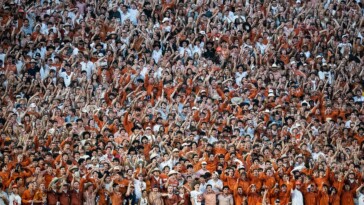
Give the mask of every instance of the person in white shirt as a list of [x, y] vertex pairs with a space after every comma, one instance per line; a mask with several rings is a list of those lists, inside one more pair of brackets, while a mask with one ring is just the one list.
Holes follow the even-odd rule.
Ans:
[[357, 117], [354, 113], [352, 113], [345, 123], [345, 128], [351, 128], [351, 126], [359, 123], [359, 119]]
[[312, 153], [311, 152], [313, 160], [318, 160], [320, 156], [326, 157], [325, 156], [325, 154], [320, 151], [320, 147], [319, 146], [315, 146]]
[[132, 35], [133, 32], [130, 32], [129, 36], [128, 33], [126, 30], [122, 30], [122, 33], [120, 37], [120, 41], [127, 45], [131, 44], [130, 43], [130, 39]]
[[163, 156], [164, 161], [163, 161], [159, 164], [159, 168], [162, 170], [164, 170], [164, 169], [167, 165], [171, 170], [172, 168], [172, 160], [170, 158], [168, 153], [165, 153]]
[[0, 48], [0, 59], [3, 63], [5, 61], [6, 53], [4, 53], [4, 49], [2, 48]]
[[133, 25], [137, 25], [138, 24], [139, 12], [137, 8], [135, 3], [133, 3], [135, 2], [131, 3], [130, 8], [129, 7], [128, 11], [130, 14], [130, 19], [133, 24]]
[[194, 45], [190, 44], [189, 47], [191, 51], [193, 54], [194, 56], [197, 53], [200, 57], [202, 54], [202, 53], [204, 46], [204, 42], [202, 42], [198, 39], [196, 39], [194, 43]]
[[204, 160], [201, 164], [201, 169], [196, 172], [196, 176], [200, 177], [201, 176], [205, 174], [207, 172], [209, 172], [206, 167], [207, 167], [207, 162], [205, 161]]
[[223, 187], [223, 183], [222, 180], [218, 179], [219, 175], [217, 172], [213, 172], [212, 177], [212, 178], [206, 183], [211, 185], [214, 192], [216, 193], [220, 193]]
[[121, 14], [121, 22], [124, 23], [126, 19], [131, 19], [131, 15], [129, 11], [127, 10], [127, 6], [125, 5], [123, 5], [121, 11], [119, 10]]
[[170, 32], [172, 28], [171, 24], [171, 20], [168, 18], [164, 18], [162, 22], [161, 28], [162, 28], [164, 32]]
[[319, 75], [320, 80], [325, 80], [325, 78], [327, 79], [329, 84], [331, 85], [333, 81], [332, 77], [333, 79], [332, 73], [328, 67], [327, 68], [327, 63], [325, 62], [322, 64], [323, 68], [323, 69], [318, 72], [318, 77]]
[[278, 5], [276, 0], [274, 0], [271, 2], [270, 11], [272, 14], [272, 15], [276, 15], [278, 13], [279, 9], [278, 10], [279, 5]]
[[349, 49], [350, 52], [352, 48], [352, 44], [348, 41], [348, 34], [347, 36], [346, 34], [342, 36], [342, 42], [338, 44], [337, 48], [338, 48], [341, 54], [344, 54], [345, 50], [348, 49]]
[[145, 190], [142, 191], [142, 196], [139, 202], [139, 205], [149, 205], [149, 201], [147, 193], [147, 191]]
[[181, 44], [179, 48], [178, 47], [178, 51], [182, 57], [185, 53], [186, 52], [188, 53], [186, 54], [190, 57], [192, 57], [192, 51], [189, 46], [189, 41], [187, 40], [185, 40], [180, 43]]
[[241, 7], [237, 8], [236, 7], [235, 12], [233, 18], [234, 23], [236, 19], [240, 19], [244, 22], [246, 21], [245, 12], [243, 14], [242, 8]]
[[65, 70], [60, 69], [59, 74], [59, 76], [63, 78], [64, 79], [64, 83], [66, 87], [69, 87], [72, 81], [73, 74], [75, 74], [71, 71], [70, 67], [72, 66], [68, 64], [65, 64]]
[[222, 20], [225, 21], [227, 21], [230, 25], [231, 21], [232, 23], [234, 19], [233, 19], [234, 17], [233, 13], [231, 11], [227, 10], [223, 13], [223, 15]]
[[298, 181], [297, 180], [295, 188], [291, 190], [291, 196], [292, 204], [297, 205], [304, 205], [303, 199], [303, 195], [301, 191], [300, 192], [301, 187], [301, 183], [302, 182]]
[[296, 169], [301, 169], [305, 167], [304, 156], [302, 154], [298, 154], [300, 155], [297, 155], [295, 160], [294, 167]]
[[19, 194], [18, 193], [18, 189], [17, 185], [13, 185], [12, 187], [12, 191], [10, 195], [9, 196], [9, 205], [20, 205], [21, 203], [21, 198]]
[[244, 68], [243, 65], [238, 65], [237, 70], [238, 70], [235, 74], [235, 81], [237, 85], [241, 86], [241, 83], [242, 79], [246, 77], [248, 73], [247, 73], [246, 69], [244, 72]]
[[135, 190], [134, 190], [136, 197], [137, 201], [139, 201], [139, 200], [142, 196], [142, 191], [146, 189], [146, 184], [143, 180], [143, 174], [141, 173], [138, 174], [138, 179], [134, 179], [134, 184]]
[[258, 42], [256, 44], [256, 48], [259, 49], [260, 52], [263, 56], [265, 52], [265, 51], [267, 47], [267, 46], [263, 44], [263, 37], [259, 37]]
[[[155, 137], [152, 132], [151, 129], [151, 127], [146, 127], [145, 134], [144, 132], [144, 137], [148, 139], [147, 140], [150, 142], [154, 142], [155, 141]], [[141, 140], [142, 142], [143, 138], [143, 136]]]
[[363, 190], [364, 184], [361, 184], [360, 188], [359, 186], [358, 189], [356, 191], [357, 199], [358, 197], [358, 205], [364, 205], [364, 197]]
[[364, 96], [361, 94], [363, 93], [362, 90], [358, 89], [360, 90], [356, 90], [356, 96], [353, 97], [354, 102], [364, 102]]
[[156, 44], [154, 47], [154, 49], [152, 53], [152, 57], [155, 62], [158, 63], [160, 58], [162, 57], [162, 48], [161, 50], [160, 45]]
[[195, 205], [201, 205], [202, 200], [202, 196], [203, 192], [200, 191], [200, 184], [196, 183], [194, 186], [194, 190], [190, 192], [190, 199], [192, 204]]
[[40, 73], [42, 80], [43, 80], [49, 76], [50, 70], [56, 70], [56, 67], [51, 65], [53, 62], [51, 58], [49, 58], [45, 63], [45, 65], [41, 67], [40, 72]]
[[38, 25], [41, 27], [40, 32], [40, 33], [44, 35], [48, 35], [48, 27], [46, 22], [48, 21], [44, 21], [40, 24], [42, 25]]
[[82, 70], [87, 72], [87, 79], [90, 80], [92, 75], [96, 69], [94, 63], [91, 61], [90, 61], [88, 56], [83, 55], [82, 57], [81, 68]]
[[3, 189], [3, 186], [4, 185], [0, 184], [0, 205], [3, 205], [8, 204], [9, 200], [8, 195]]

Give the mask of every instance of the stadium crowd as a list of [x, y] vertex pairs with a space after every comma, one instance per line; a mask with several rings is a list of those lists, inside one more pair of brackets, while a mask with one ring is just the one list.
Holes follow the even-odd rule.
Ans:
[[217, 205], [345, 205], [364, 204], [363, 176], [364, 172], [364, 90], [363, 1], [354, 0], [120, 0], [0, 0], [0, 159], [0, 205], [109, 205]]

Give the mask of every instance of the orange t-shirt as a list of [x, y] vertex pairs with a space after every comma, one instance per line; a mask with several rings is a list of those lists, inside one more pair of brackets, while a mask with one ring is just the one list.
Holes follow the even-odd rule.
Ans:
[[110, 194], [110, 196], [112, 204], [122, 204], [122, 200], [123, 200], [121, 192], [114, 192]]

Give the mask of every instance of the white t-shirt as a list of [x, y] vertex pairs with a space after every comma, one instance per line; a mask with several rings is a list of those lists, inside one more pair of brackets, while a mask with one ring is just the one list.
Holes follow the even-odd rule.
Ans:
[[264, 54], [267, 47], [267, 46], [259, 42], [256, 43], [256, 48], [258, 48], [259, 49], [261, 54]]
[[355, 102], [364, 102], [364, 96], [355, 96], [353, 97], [354, 101]]
[[3, 64], [5, 59], [6, 54], [5, 53], [1, 53], [0, 56], [0, 60], [3, 61]]
[[68, 87], [70, 86], [73, 74], [74, 74], [72, 71], [70, 75], [69, 75], [65, 72], [60, 72], [59, 75], [61, 77], [64, 79], [65, 86]]
[[[215, 181], [214, 179], [211, 179], [206, 183], [209, 184], [212, 186], [212, 190], [216, 193], [217, 193], [221, 192], [219, 191], [222, 190], [223, 186], [223, 182], [219, 179]], [[216, 186], [218, 187], [215, 187]]]
[[154, 60], [157, 64], [159, 60], [162, 56], [162, 51], [160, 48], [157, 52], [157, 50], [153, 50], [152, 55], [153, 60]]
[[80, 63], [81, 65], [82, 70], [87, 72], [87, 79], [89, 79], [90, 80], [93, 73], [95, 69], [95, 66], [93, 62], [89, 61], [87, 62], [82, 62]]
[[186, 47], [179, 47], [178, 50], [180, 55], [183, 56], [186, 51], [188, 53], [186, 54], [190, 57], [192, 57], [193, 54], [191, 49], [188, 47], [184, 48]]
[[312, 153], [312, 157], [314, 160], [318, 160], [320, 156], [320, 155], [324, 157], [325, 157], [325, 154], [321, 152], [316, 152], [318, 153], [314, 152]]
[[155, 140], [155, 136], [153, 135], [145, 135], [143, 136], [147, 137], [148, 141], [154, 141]]
[[16, 195], [12, 193], [11, 194], [9, 197], [9, 205], [20, 205], [21, 203], [21, 197], [18, 195]]
[[121, 12], [120, 11], [121, 15], [121, 21], [123, 24], [126, 19], [131, 19], [131, 14], [128, 12], [125, 13]]
[[324, 78], [327, 77], [329, 81], [329, 84], [332, 84], [332, 74], [331, 72], [323, 71], [319, 71], [319, 72], [318, 74], [320, 79], [322, 80], [326, 79]]
[[235, 74], [235, 80], [236, 84], [240, 86], [241, 84], [242, 77], [243, 78], [245, 78], [246, 77], [248, 73], [245, 71], [241, 72], [243, 73], [237, 72]]
[[140, 205], [148, 205], [148, 201], [147, 198], [141, 198], [140, 201]]
[[345, 49], [345, 48], [349, 48], [351, 51], [352, 45], [349, 43], [345, 43], [341, 42], [343, 43], [339, 43], [338, 48], [340, 49], [340, 53], [343, 54]]
[[208, 139], [208, 143], [212, 144], [218, 141], [218, 139], [213, 136], [210, 136]]
[[142, 190], [146, 189], [146, 183], [142, 181], [138, 180], [134, 180], [135, 194], [137, 199], [140, 199], [142, 196]]
[[275, 15], [278, 13], [278, 6], [273, 7], [275, 6], [271, 6], [271, 12], [274, 16]]
[[3, 199], [2, 200], [3, 196], [7, 199], [8, 199], [8, 194], [6, 192], [2, 191], [0, 191], [0, 205], [5, 205], [6, 204], [4, 200]]
[[193, 200], [195, 205], [201, 205], [201, 202], [197, 200], [198, 196], [203, 194], [201, 193], [203, 192], [197, 191], [193, 190], [195, 191], [191, 191], [190, 194], [191, 200]]
[[302, 192], [296, 189], [292, 190], [291, 189], [291, 194], [292, 204], [297, 205], [304, 205], [303, 201], [303, 197]]
[[364, 194], [360, 193], [359, 192], [358, 199], [358, 205], [364, 205]]
[[57, 68], [55, 66], [45, 65], [46, 66], [42, 66], [40, 70], [40, 74], [43, 81], [46, 77], [48, 77], [49, 73], [51, 69], [56, 71]]
[[130, 19], [133, 24], [136, 25], [137, 25], [138, 22], [139, 12], [137, 9], [131, 9], [131, 7], [128, 11], [130, 15]]
[[165, 161], [161, 162], [159, 166], [160, 170], [164, 170], [162, 169], [166, 166], [168, 166], [171, 170], [173, 166], [172, 160], [170, 159], [167, 161]]
[[158, 132], [161, 126], [162, 125], [157, 124], [153, 126], [153, 131], [154, 133]]

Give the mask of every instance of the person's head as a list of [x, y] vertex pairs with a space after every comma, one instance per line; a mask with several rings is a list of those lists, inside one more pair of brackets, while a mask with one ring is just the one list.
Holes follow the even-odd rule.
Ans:
[[212, 185], [211, 184], [207, 184], [206, 187], [206, 191], [209, 193], [213, 192]]
[[345, 184], [344, 186], [344, 190], [347, 191], [351, 190], [351, 188], [349, 184]]
[[195, 183], [193, 187], [194, 187], [194, 190], [198, 191], [200, 187], [200, 184], [199, 183]]
[[229, 187], [228, 186], [224, 186], [223, 189], [223, 194], [228, 194], [229, 190]]
[[94, 188], [93, 186], [94, 185], [90, 183], [87, 187], [86, 190], [90, 192], [92, 192]]
[[207, 164], [204, 160], [201, 164], [201, 168], [204, 170], [206, 170], [207, 166]]
[[18, 190], [19, 192], [18, 187], [17, 185], [13, 185], [12, 187], [12, 191], [14, 194], [18, 194]]
[[68, 188], [69, 184], [66, 183], [62, 185], [62, 191], [67, 192], [69, 187]]
[[78, 190], [80, 187], [80, 183], [77, 181], [76, 180], [73, 184], [73, 189]]
[[158, 185], [154, 185], [152, 189], [152, 190], [154, 193], [159, 192], [159, 188]]
[[172, 187], [174, 186], [170, 185], [167, 187], [167, 191], [169, 194], [173, 193], [174, 188]]
[[144, 198], [148, 197], [148, 193], [147, 190], [143, 189], [142, 192], [142, 197]]
[[302, 185], [301, 182], [302, 181], [296, 181], [295, 185], [296, 189], [301, 189], [302, 186], [300, 185]]
[[287, 190], [287, 185], [286, 184], [282, 184], [281, 186], [281, 190], [282, 192], [286, 192]]

